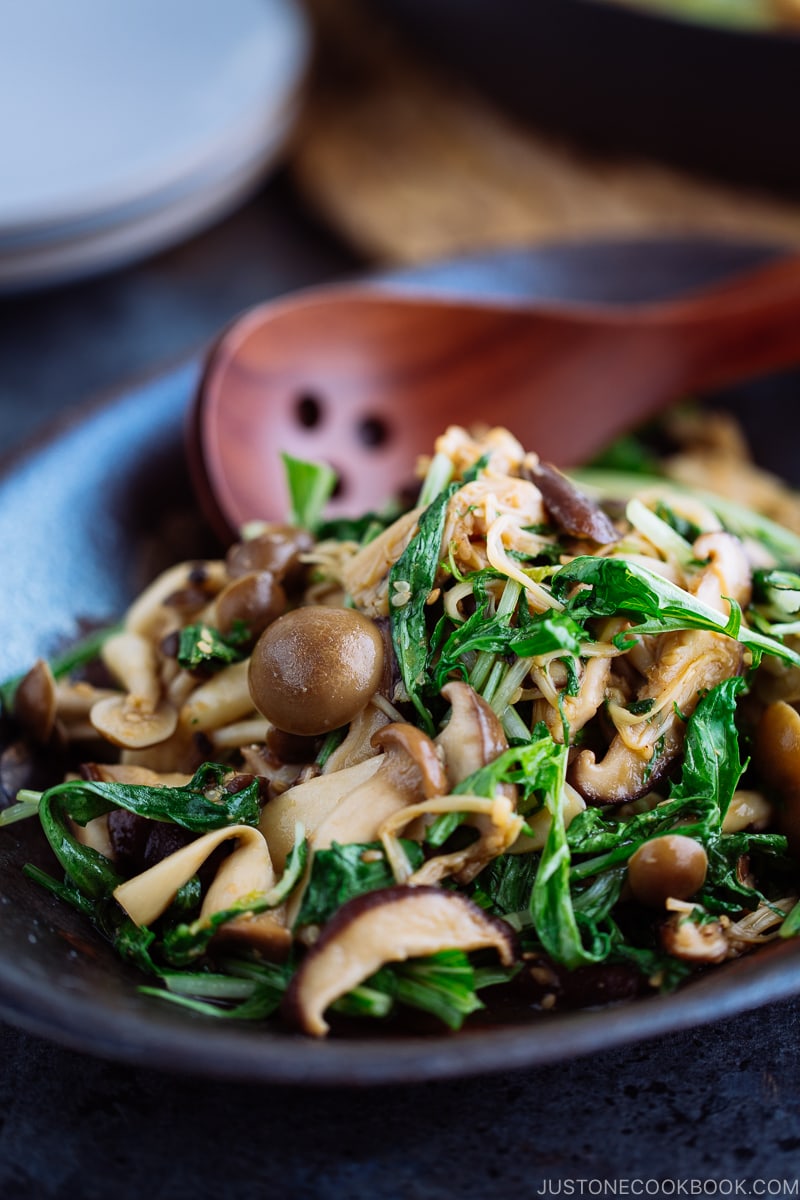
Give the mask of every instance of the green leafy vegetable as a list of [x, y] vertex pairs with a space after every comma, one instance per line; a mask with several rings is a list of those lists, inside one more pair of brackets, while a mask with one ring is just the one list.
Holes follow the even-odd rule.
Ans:
[[432, 1014], [453, 1030], [459, 1029], [469, 1014], [484, 1007], [475, 990], [475, 972], [466, 954], [459, 950], [441, 951], [423, 959], [412, 959], [405, 963], [387, 966], [366, 982], [369, 987], [388, 993], [397, 1003]]
[[[296, 922], [297, 927], [313, 924], [323, 924], [345, 903], [354, 897], [374, 890], [391, 886], [396, 882], [380, 842], [342, 845], [335, 843], [329, 848], [317, 851], [313, 859], [311, 874]], [[423, 853], [418, 843], [403, 839], [401, 844], [412, 869], [416, 870], [423, 862]]]
[[553, 592], [577, 621], [584, 621], [593, 617], [606, 617], [622, 613], [638, 618], [632, 630], [615, 636], [615, 644], [624, 649], [630, 642], [632, 635], [658, 634], [673, 630], [696, 629], [724, 633], [749, 647], [757, 658], [764, 652], [780, 658], [794, 666], [800, 666], [800, 656], [776, 640], [756, 632], [742, 625], [740, 607], [732, 601], [730, 617], [727, 621], [717, 611], [657, 574], [635, 562], [619, 559], [584, 556], [575, 559], [557, 572], [553, 579]]
[[[420, 518], [418, 531], [389, 572], [390, 617], [392, 640], [406, 691], [416, 709], [423, 728], [430, 734], [434, 731], [433, 718], [423, 698], [432, 686], [427, 664], [428, 652], [428, 634], [426, 618], [427, 599], [433, 589], [439, 565], [443, 530], [449, 500], [462, 485], [456, 482], [450, 485], [436, 497]], [[403, 604], [393, 603], [398, 594], [407, 597]]]
[[194, 961], [205, 953], [212, 938], [222, 925], [242, 915], [254, 916], [277, 907], [285, 901], [299, 882], [304, 872], [308, 858], [308, 843], [305, 838], [302, 826], [298, 825], [295, 831], [295, 841], [283, 874], [279, 882], [266, 892], [241, 899], [227, 909], [216, 912], [209, 917], [198, 919], [189, 924], [179, 924], [165, 933], [163, 940], [163, 952], [168, 961], [175, 966], [183, 966]]
[[571, 476], [594, 494], [610, 499], [622, 500], [634, 496], [646, 488], [665, 488], [676, 493], [691, 495], [709, 507], [719, 519], [726, 530], [744, 539], [753, 539], [782, 563], [800, 563], [800, 536], [774, 521], [737, 502], [710, 492], [687, 488], [677, 482], [657, 474], [649, 476], [621, 471], [587, 468], [574, 472]]
[[177, 658], [179, 664], [183, 669], [194, 670], [201, 667], [213, 670], [241, 661], [247, 656], [250, 640], [250, 633], [242, 621], [236, 621], [233, 630], [224, 636], [218, 629], [203, 622], [186, 626], [181, 630]]
[[305, 528], [313, 532], [320, 525], [325, 507], [333, 492], [336, 482], [336, 473], [329, 465], [301, 460], [285, 452], [280, 455], [284, 466], [289, 498], [289, 518], [292, 524]]
[[65, 872], [83, 894], [94, 900], [109, 896], [122, 879], [108, 859], [92, 847], [83, 845], [72, 833], [71, 820], [81, 825], [118, 807], [148, 819], [173, 823], [194, 832], [203, 832], [236, 824], [257, 825], [260, 813], [258, 782], [255, 778], [238, 792], [228, 794], [221, 785], [230, 772], [228, 766], [207, 763], [199, 768], [190, 782], [182, 787], [155, 787], [123, 783], [75, 780], [56, 785], [41, 794], [38, 810], [44, 834]]

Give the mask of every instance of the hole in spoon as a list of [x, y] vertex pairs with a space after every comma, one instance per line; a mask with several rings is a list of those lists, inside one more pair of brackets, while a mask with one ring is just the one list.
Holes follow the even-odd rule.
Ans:
[[295, 414], [298, 422], [304, 429], [312, 429], [318, 426], [323, 419], [323, 405], [319, 397], [311, 392], [303, 392], [297, 397], [295, 405]]
[[358, 438], [363, 445], [370, 448], [375, 448], [385, 444], [389, 440], [390, 432], [386, 423], [381, 417], [364, 417], [358, 424], [356, 430]]

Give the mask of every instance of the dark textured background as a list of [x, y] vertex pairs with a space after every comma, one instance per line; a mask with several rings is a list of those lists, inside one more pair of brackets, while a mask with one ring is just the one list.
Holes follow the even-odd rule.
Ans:
[[[614, 1178], [795, 1179], [800, 1161], [800, 1001], [787, 1001], [698, 1030], [554, 1066], [470, 1080], [358, 1092], [230, 1084], [169, 1076], [151, 1062], [133, 1067], [98, 1061], [0, 1025], [0, 1198], [25, 1198], [236, 1197], [438, 1198], [536, 1195], [545, 1180]], [[280, 179], [232, 219], [191, 243], [137, 268], [45, 294], [0, 300], [0, 429], [4, 451], [97, 392], [112, 391], [194, 351], [237, 311], [253, 302], [300, 285], [345, 274], [361, 266], [301, 214], [287, 185]], [[738, 395], [738, 404], [758, 413], [755, 429], [767, 440], [771, 406], [797, 384], [778, 380]], [[794, 438], [783, 438], [785, 470], [794, 468]]]

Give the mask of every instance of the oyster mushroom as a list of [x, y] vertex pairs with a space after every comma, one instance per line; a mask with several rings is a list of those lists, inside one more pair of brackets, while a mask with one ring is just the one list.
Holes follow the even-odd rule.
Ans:
[[[262, 896], [275, 886], [275, 874], [266, 841], [260, 831], [250, 826], [236, 825], [216, 830], [201, 836], [115, 889], [113, 896], [138, 926], [148, 926], [166, 911], [180, 888], [197, 872], [212, 852], [225, 841], [235, 839], [237, 846], [223, 862], [205, 896], [199, 918], [201, 922], [240, 903]], [[291, 941], [291, 934], [285, 926], [285, 908], [281, 907], [255, 916], [245, 913], [220, 927], [223, 932], [234, 924], [238, 927], [234, 936], [241, 936], [248, 928], [263, 951], [268, 945], [277, 957], [287, 954]]]
[[738, 537], [723, 531], [712, 531], [703, 534], [695, 540], [692, 548], [694, 556], [701, 560], [707, 559], [708, 563], [690, 583], [690, 591], [708, 605], [727, 615], [730, 607], [727, 601], [732, 598], [744, 609], [749, 604], [752, 591], [752, 571], [743, 545]]
[[[604, 702], [612, 666], [615, 660], [609, 657], [597, 656], [588, 661], [584, 669], [577, 694], [569, 695], [565, 688], [559, 695], [557, 704], [548, 703], [542, 704], [543, 718], [554, 740], [559, 743], [564, 743], [566, 726], [570, 740], [594, 717]], [[535, 669], [531, 673], [535, 681], [540, 683], [540, 672]]]
[[96, 702], [90, 710], [90, 720], [95, 729], [115, 745], [130, 749], [141, 749], [167, 740], [175, 731], [178, 719], [177, 710], [162, 694], [155, 648], [147, 638], [137, 633], [125, 631], [109, 638], [104, 644], [102, 651], [103, 661], [125, 690], [125, 694], [109, 696]]
[[378, 755], [333, 773], [320, 775], [291, 787], [268, 802], [262, 812], [259, 827], [267, 840], [274, 863], [278, 868], [282, 868], [294, 843], [294, 832], [297, 821], [302, 823], [310, 840], [313, 841], [316, 830], [349, 795], [362, 791], [381, 766], [384, 758]]
[[744, 652], [740, 643], [723, 635], [701, 631], [663, 634], [660, 652], [636, 700], [652, 700], [654, 705], [647, 717], [617, 733], [600, 763], [591, 750], [583, 750], [570, 767], [569, 781], [590, 804], [609, 804], [632, 800], [644, 795], [664, 773], [682, 747], [685, 731], [684, 718], [691, 715], [704, 691], [741, 672]]
[[330, 1029], [323, 1016], [330, 1004], [365, 980], [385, 964], [430, 955], [446, 949], [474, 950], [495, 948], [504, 966], [511, 966], [517, 957], [516, 939], [511, 927], [483, 910], [463, 895], [433, 887], [399, 887], [377, 890], [355, 898], [344, 905], [327, 924], [295, 974], [284, 997], [282, 1012], [286, 1019], [309, 1035], [324, 1036]]
[[373, 617], [387, 616], [389, 612], [388, 575], [391, 566], [399, 559], [415, 532], [419, 518], [424, 510], [418, 507], [402, 515], [380, 534], [344, 563], [342, 570], [342, 582], [360, 610]]

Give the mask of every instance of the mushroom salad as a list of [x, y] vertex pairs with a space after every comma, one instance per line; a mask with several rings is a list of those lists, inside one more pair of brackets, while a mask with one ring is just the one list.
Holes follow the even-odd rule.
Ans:
[[456, 1029], [474, 1012], [514, 1001], [536, 1010], [610, 1001], [677, 987], [691, 975], [800, 930], [800, 535], [739, 503], [653, 475], [587, 472], [577, 484], [499, 429], [471, 433], [452, 426], [421, 465], [419, 503], [354, 520], [323, 520], [331, 473], [286, 457], [293, 523], [249, 525], [223, 559], [180, 563], [162, 574], [131, 605], [120, 626], [96, 638], [86, 656], [100, 658], [105, 680], [41, 662], [2, 691], [18, 725], [39, 747], [76, 747], [75, 770], [45, 791], [21, 790], [0, 825], [36, 815], [61, 871], [25, 868], [29, 876], [87, 916], [123, 956], [151, 976], [143, 991], [206, 1014], [226, 1018], [276, 1018], [312, 1036], [352, 1017], [403, 1019], [416, 1009]]

